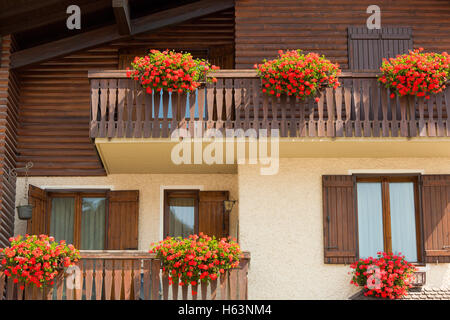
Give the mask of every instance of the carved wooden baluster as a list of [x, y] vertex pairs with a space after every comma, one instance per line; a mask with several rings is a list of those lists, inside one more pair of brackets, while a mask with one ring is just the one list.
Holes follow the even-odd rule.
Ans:
[[252, 88], [253, 108], [253, 115], [254, 113], [253, 120], [253, 127], [257, 134], [259, 131], [260, 126], [259, 119], [260, 100], [261, 96], [261, 81], [258, 79], [253, 79], [252, 82]]
[[233, 79], [229, 78], [225, 80], [225, 110], [226, 116], [225, 121], [225, 128], [230, 129], [232, 128], [232, 121], [231, 123], [232, 117], [232, 107], [233, 99], [232, 101], [233, 95]]
[[344, 126], [342, 118], [342, 87], [337, 87], [334, 93], [336, 105], [336, 113], [337, 117], [336, 124], [336, 136], [339, 137], [343, 137], [344, 135]]
[[142, 114], [144, 99], [144, 94], [145, 94], [143, 90], [137, 86], [135, 92], [136, 96], [136, 114], [134, 131], [133, 136], [136, 138], [141, 138], [142, 136]]
[[281, 131], [281, 137], [286, 137], [288, 136], [287, 129], [286, 110], [287, 108], [287, 96], [285, 95], [283, 95], [280, 99], [281, 118], [281, 123], [280, 127]]
[[144, 93], [144, 107], [145, 105], [144, 114], [143, 138], [149, 138], [151, 135], [152, 114], [152, 95], [145, 92]]
[[[151, 300], [159, 300], [159, 288], [160, 278], [161, 260], [157, 259], [153, 259], [151, 262], [152, 276]], [[146, 271], [148, 267], [144, 265]]]
[[242, 127], [241, 119], [242, 103], [242, 88], [243, 80], [241, 79], [235, 79], [234, 82], [234, 88], [235, 92], [234, 96], [235, 102], [235, 126], [234, 124], [235, 129], [238, 129]]
[[126, 137], [130, 139], [133, 135], [133, 114], [134, 104], [135, 90], [136, 84], [134, 80], [133, 82], [129, 82], [129, 85], [127, 89], [127, 114], [126, 133]]
[[409, 125], [409, 132], [411, 137], [413, 137], [417, 136], [417, 130], [416, 111], [416, 100], [414, 96], [408, 96], [408, 106], [410, 114]]
[[116, 110], [117, 94], [117, 79], [109, 79], [108, 84], [109, 89], [108, 108], [108, 113], [107, 134], [107, 138], [111, 138], [115, 136], [115, 123], [114, 119]]
[[382, 136], [387, 138], [390, 134], [389, 128], [388, 109], [389, 98], [387, 89], [383, 88], [381, 88], [381, 97], [382, 117]]
[[443, 105], [442, 107], [443, 99], [443, 93], [439, 93], [435, 95], [435, 97], [436, 105], [438, 118], [437, 121], [437, 136], [441, 136], [439, 137], [445, 136], [445, 130], [443, 118]]
[[223, 79], [217, 79], [216, 88], [216, 95], [217, 115], [217, 121], [216, 128], [222, 131], [223, 126], [224, 128], [223, 113], [223, 98], [224, 100], [223, 90], [224, 88]]
[[355, 120], [355, 136], [357, 137], [361, 137], [362, 135], [361, 120], [361, 111], [360, 113], [361, 107], [360, 84], [360, 81], [359, 79], [357, 80], [353, 80], [354, 92], [353, 91], [354, 97], [354, 107], [356, 119]]
[[131, 80], [125, 79], [119, 79], [118, 84], [118, 99], [117, 104], [118, 108], [117, 117], [117, 137], [121, 137], [120, 138], [124, 137], [125, 130], [124, 127], [124, 113], [127, 90], [127, 87], [129, 84]]
[[329, 137], [334, 137], [335, 135], [335, 119], [334, 92], [333, 88], [326, 88], [326, 92], [327, 112], [328, 118], [326, 124], [326, 135]]
[[106, 118], [108, 99], [108, 80], [102, 79], [104, 80], [100, 80], [100, 113], [101, 111], [100, 118], [100, 128], [99, 137], [103, 138], [106, 137]]
[[318, 120], [318, 136], [321, 137], [325, 136], [325, 128], [324, 113], [324, 109], [325, 95], [322, 91], [320, 94], [319, 101], [317, 102], [319, 119]]
[[97, 117], [98, 117], [99, 103], [99, 94], [100, 82], [98, 79], [95, 79], [91, 80], [91, 118], [90, 133], [90, 137], [93, 138], [97, 137], [99, 131]]
[[372, 95], [373, 101], [372, 99], [373, 107], [373, 136], [375, 137], [379, 137], [380, 135], [379, 111], [380, 109], [380, 86], [378, 82], [374, 81], [371, 86], [372, 90]]
[[434, 100], [432, 95], [427, 101], [428, 107], [428, 136], [436, 136], [436, 123], [434, 119]]
[[363, 81], [362, 92], [362, 100], [364, 111], [364, 116], [363, 131], [364, 137], [370, 137], [371, 135], [370, 111], [370, 89], [369, 80], [365, 80]]
[[[346, 137], [352, 137], [353, 135], [353, 123], [351, 119], [352, 103], [351, 94], [352, 96], [351, 87], [347, 86], [344, 86], [344, 93], [345, 113], [345, 119], [344, 123], [345, 129], [345, 133]], [[344, 81], [345, 84], [348, 81]]]
[[315, 104], [313, 99], [308, 99], [307, 101], [306, 99], [305, 106], [307, 103], [308, 107], [309, 117], [309, 122], [308, 127], [309, 131], [308, 133], [310, 137], [315, 137], [316, 135], [316, 129], [315, 114], [314, 110]]

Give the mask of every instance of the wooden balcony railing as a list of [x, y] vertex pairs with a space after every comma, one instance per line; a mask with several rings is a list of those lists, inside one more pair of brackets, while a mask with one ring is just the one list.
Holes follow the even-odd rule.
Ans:
[[340, 79], [342, 85], [337, 90], [327, 89], [322, 93], [318, 102], [311, 99], [303, 101], [290, 97], [271, 98], [262, 93], [260, 80], [254, 70], [222, 70], [216, 73], [217, 83], [208, 84], [188, 97], [177, 93], [148, 94], [142, 89], [137, 81], [126, 79], [126, 71], [92, 71], [88, 73], [91, 83], [91, 116], [90, 137], [95, 138], [167, 138], [176, 128], [183, 128], [193, 136], [195, 125], [204, 131], [211, 128], [220, 129], [256, 129], [268, 129], [279, 129], [279, 137], [450, 137], [450, 87], [438, 95], [431, 95], [431, 99], [409, 97], [390, 99], [390, 92], [379, 84], [374, 73], [343, 73]]
[[[32, 287], [21, 290], [19, 284], [15, 284], [0, 271], [0, 299], [13, 300], [174, 300], [178, 299], [227, 300], [247, 300], [247, 275], [250, 259], [250, 254], [245, 252], [238, 268], [224, 274], [217, 280], [213, 281], [208, 285], [202, 284], [198, 287], [173, 285], [169, 285], [168, 276], [162, 273], [160, 260], [155, 258], [155, 254], [139, 251], [81, 251], [81, 259], [77, 265], [80, 270], [72, 273], [67, 272], [58, 277], [53, 287], [43, 290]], [[197, 291], [198, 295], [192, 295], [192, 290]]]

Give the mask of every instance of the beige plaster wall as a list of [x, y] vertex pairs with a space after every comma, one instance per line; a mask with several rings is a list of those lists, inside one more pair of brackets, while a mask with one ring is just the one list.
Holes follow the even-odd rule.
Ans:
[[[403, 158], [378, 159], [334, 158], [320, 159], [305, 158], [301, 159], [281, 159], [278, 175], [268, 176], [259, 175], [259, 166], [245, 165], [238, 165], [240, 242], [242, 247], [251, 252], [251, 263], [249, 275], [249, 298], [254, 299], [346, 299], [357, 291], [350, 283], [349, 267], [342, 265], [327, 265], [323, 263], [323, 229], [321, 176], [325, 174], [347, 174], [355, 172], [382, 172], [386, 173], [401, 172], [419, 172], [429, 174], [450, 173], [450, 158], [435, 159]], [[450, 264], [427, 264], [427, 286], [432, 287], [450, 286]]]
[[[201, 174], [199, 175], [187, 174], [113, 174], [106, 177], [33, 177], [29, 178], [29, 183], [38, 187], [45, 188], [90, 188], [108, 188], [112, 190], [134, 190], [138, 189], [140, 192], [139, 206], [140, 210], [139, 215], [139, 250], [148, 250], [151, 243], [161, 240], [162, 234], [161, 205], [163, 188], [180, 189], [198, 189], [206, 191], [209, 190], [226, 190], [230, 191], [230, 199], [237, 199], [238, 194], [237, 181], [237, 175], [229, 174]], [[236, 237], [236, 230], [238, 206], [236, 205], [231, 214], [230, 219], [230, 234]], [[18, 178], [16, 190], [17, 191], [16, 204], [23, 198], [24, 188], [24, 178]], [[24, 234], [26, 231], [26, 221], [18, 220], [16, 211], [15, 234]]]

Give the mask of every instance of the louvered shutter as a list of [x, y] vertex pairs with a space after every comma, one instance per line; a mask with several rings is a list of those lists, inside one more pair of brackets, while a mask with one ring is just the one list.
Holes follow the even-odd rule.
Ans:
[[329, 176], [323, 176], [323, 217], [324, 239], [324, 262], [330, 264], [348, 264], [354, 262], [357, 258], [357, 229], [354, 190], [353, 177], [348, 175], [331, 175]]
[[46, 191], [35, 186], [29, 184], [28, 199], [29, 204], [33, 206], [32, 215], [32, 219], [28, 220], [27, 227], [27, 233], [31, 235], [49, 234], [49, 216], [47, 210], [47, 195]]
[[435, 262], [446, 263], [450, 263], [450, 175], [424, 175], [422, 178], [422, 204], [423, 234], [426, 262], [435, 263]]
[[352, 70], [359, 70], [378, 71], [381, 66], [382, 60], [384, 58], [388, 59], [408, 52], [413, 49], [412, 28], [408, 27], [384, 27], [377, 29], [370, 30], [365, 26], [350, 26], [348, 29], [348, 46], [349, 68]]
[[224, 208], [223, 201], [228, 199], [229, 195], [229, 191], [199, 191], [199, 231], [210, 236], [214, 236], [217, 238], [227, 237], [229, 234], [229, 215], [224, 213]]
[[138, 250], [138, 226], [139, 204], [139, 191], [135, 191], [112, 191], [108, 192], [108, 202], [107, 229], [107, 241], [106, 248], [109, 250]]

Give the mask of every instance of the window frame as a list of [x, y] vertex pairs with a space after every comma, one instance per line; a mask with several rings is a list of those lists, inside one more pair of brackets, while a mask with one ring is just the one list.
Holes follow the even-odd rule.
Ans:
[[358, 224], [357, 187], [357, 182], [376, 182], [381, 183], [382, 193], [382, 211], [383, 233], [383, 248], [385, 252], [392, 252], [392, 235], [390, 210], [389, 183], [394, 182], [412, 182], [414, 185], [414, 198], [415, 214], [416, 236], [417, 258], [417, 262], [411, 262], [414, 264], [419, 265], [423, 264], [424, 259], [423, 232], [422, 206], [421, 203], [421, 174], [354, 174], [354, 209], [356, 212], [356, 235], [357, 255], [359, 258], [359, 233]]
[[163, 222], [163, 238], [165, 239], [169, 234], [170, 227], [169, 222], [170, 221], [169, 216], [170, 212], [169, 207], [169, 198], [194, 198], [194, 234], [198, 234], [199, 230], [199, 194], [200, 190], [196, 189], [164, 189], [164, 199]]
[[[51, 222], [52, 206], [52, 198], [74, 198], [74, 203], [75, 207], [74, 214], [74, 239], [73, 244], [76, 248], [80, 248], [81, 242], [82, 203], [82, 198], [105, 198], [105, 231], [107, 231], [108, 223], [109, 211], [109, 207], [108, 190], [100, 190], [96, 189], [91, 190], [87, 189], [70, 189], [72, 190], [64, 189], [51, 189], [47, 191], [47, 218], [48, 216], [47, 225], [47, 229], [50, 233]], [[104, 248], [108, 247], [107, 246], [107, 232], [105, 232], [104, 239]]]

